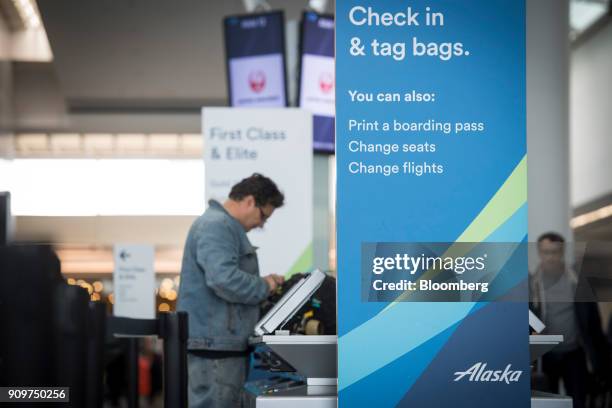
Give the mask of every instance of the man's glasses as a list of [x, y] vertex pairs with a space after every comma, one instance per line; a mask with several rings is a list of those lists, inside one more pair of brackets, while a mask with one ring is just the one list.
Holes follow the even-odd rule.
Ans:
[[257, 207], [259, 211], [260, 215], [261, 222], [262, 226], [267, 220], [269, 216], [265, 214], [261, 207]]

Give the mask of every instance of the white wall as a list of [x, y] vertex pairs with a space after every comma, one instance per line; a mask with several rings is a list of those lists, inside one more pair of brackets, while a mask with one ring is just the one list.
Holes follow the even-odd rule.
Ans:
[[313, 231], [313, 266], [322, 270], [329, 270], [330, 221], [329, 198], [329, 173], [331, 170], [329, 164], [329, 155], [315, 154], [313, 160], [313, 220], [314, 224]]
[[571, 202], [574, 207], [588, 203], [612, 192], [612, 24], [608, 23], [605, 27], [574, 49], [571, 56], [571, 135], [570, 141], [571, 161], [571, 181], [572, 191]]
[[568, 6], [567, 0], [527, 0], [527, 121], [529, 240], [534, 242], [541, 233], [548, 231], [556, 231], [571, 239], [571, 231], [569, 225], [570, 211], [569, 198], [568, 107], [569, 103], [568, 88], [569, 73]]

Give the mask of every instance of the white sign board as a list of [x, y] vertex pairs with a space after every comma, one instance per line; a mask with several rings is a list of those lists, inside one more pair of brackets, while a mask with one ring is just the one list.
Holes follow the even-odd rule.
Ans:
[[203, 108], [204, 157], [207, 199], [215, 199], [222, 203], [226, 200], [231, 188], [234, 184], [256, 172], [271, 178], [285, 195], [285, 205], [276, 211], [266, 223], [264, 229], [256, 229], [249, 233], [250, 242], [257, 247], [261, 275], [275, 274], [286, 275], [296, 272], [309, 271], [312, 267], [313, 212], [312, 173], [312, 115], [305, 110], [289, 108]]
[[114, 248], [114, 268], [113, 281], [115, 301], [113, 311], [114, 316], [144, 319], [155, 319], [155, 285], [154, 262], [154, 248], [150, 245], [128, 244], [116, 244]]

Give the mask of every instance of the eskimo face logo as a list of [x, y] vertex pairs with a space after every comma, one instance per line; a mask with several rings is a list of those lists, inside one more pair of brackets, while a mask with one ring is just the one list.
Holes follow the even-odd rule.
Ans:
[[250, 87], [252, 91], [256, 93], [260, 93], [265, 88], [266, 82], [266, 76], [264, 72], [260, 70], [251, 71], [248, 76], [249, 87]]
[[320, 74], [319, 79], [319, 86], [322, 92], [325, 93], [330, 93], [334, 86], [334, 79], [333, 74], [332, 74], [328, 72], [324, 72]]
[[505, 382], [506, 384], [510, 384], [510, 382], [518, 382], [523, 371], [515, 370], [511, 370], [511, 364], [507, 365], [504, 370], [486, 370], [487, 364], [482, 362], [478, 362], [465, 371], [459, 371], [454, 373], [455, 376], [454, 381], [456, 382], [462, 380], [464, 377], [469, 376], [468, 382]]

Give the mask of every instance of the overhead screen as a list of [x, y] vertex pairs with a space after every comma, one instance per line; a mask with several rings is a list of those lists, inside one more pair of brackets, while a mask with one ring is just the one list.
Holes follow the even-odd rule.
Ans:
[[282, 10], [260, 14], [254, 14], [238, 16], [229, 16], [224, 19], [224, 32], [230, 106], [239, 107], [287, 107], [287, 99], [285, 69], [284, 18]]
[[313, 115], [313, 146], [316, 151], [325, 152], [334, 152], [335, 136], [335, 103], [334, 46], [334, 18], [330, 15], [323, 15], [308, 11], [303, 13], [301, 28], [301, 59], [299, 97], [299, 106], [311, 111]]

